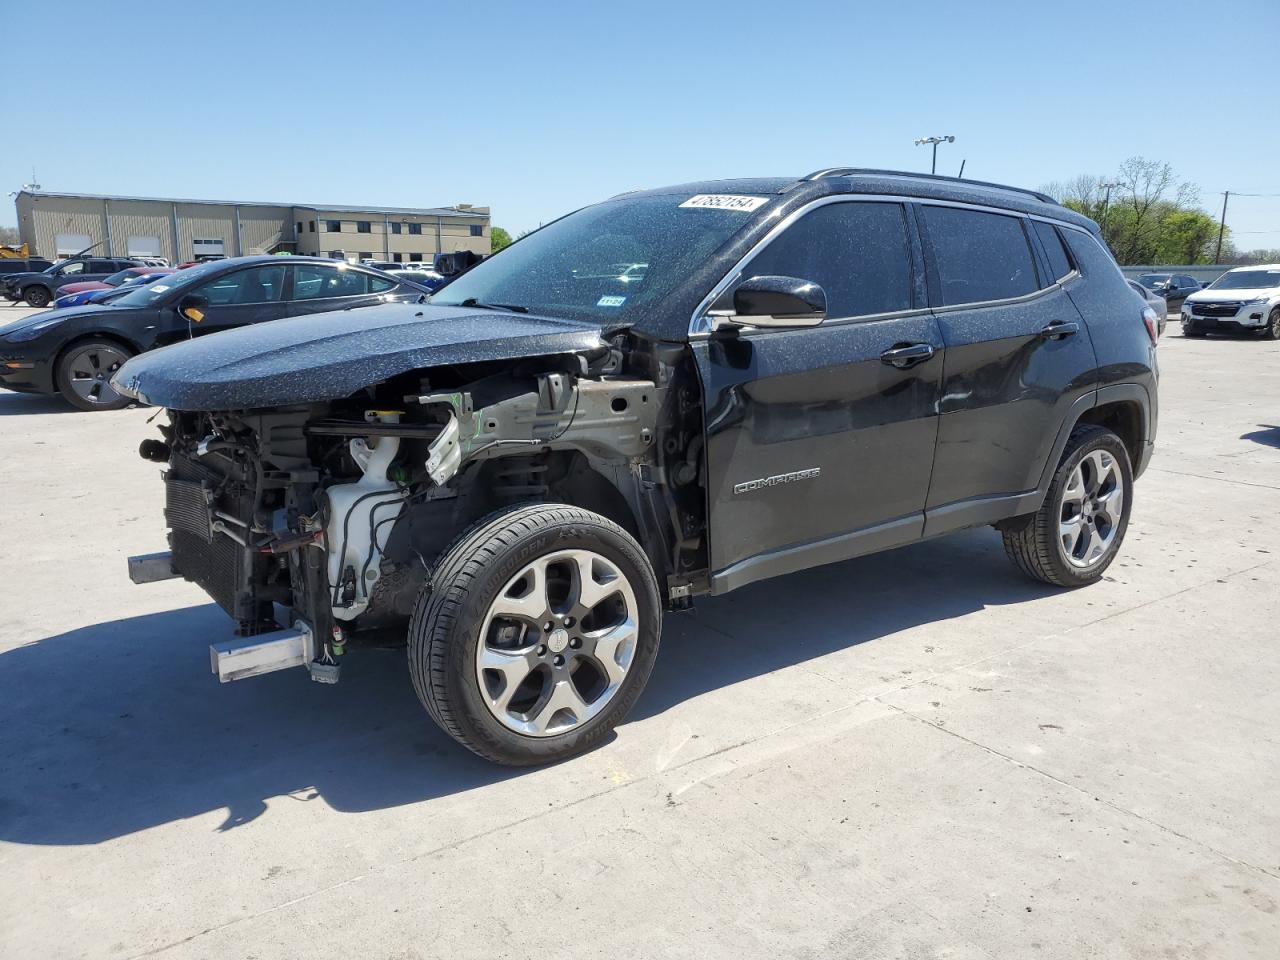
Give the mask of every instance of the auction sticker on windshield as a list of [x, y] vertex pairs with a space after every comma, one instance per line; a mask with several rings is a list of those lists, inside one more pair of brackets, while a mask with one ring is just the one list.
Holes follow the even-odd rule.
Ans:
[[679, 205], [682, 208], [719, 209], [746, 212], [754, 211], [767, 202], [769, 198], [765, 197], [745, 195], [695, 195]]

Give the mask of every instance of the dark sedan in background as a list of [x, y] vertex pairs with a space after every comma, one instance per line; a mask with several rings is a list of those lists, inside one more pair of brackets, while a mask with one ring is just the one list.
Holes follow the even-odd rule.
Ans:
[[361, 267], [319, 258], [260, 256], [221, 260], [175, 273], [126, 293], [107, 304], [41, 312], [0, 328], [0, 387], [27, 392], [62, 395], [71, 404], [85, 410], [119, 409], [129, 403], [110, 387], [110, 376], [133, 355], [193, 337], [265, 321], [389, 302], [415, 302], [429, 293], [424, 287]]
[[1201, 284], [1190, 276], [1158, 273], [1140, 275], [1136, 282], [1164, 298], [1168, 313], [1178, 312], [1187, 297], [1203, 288]]

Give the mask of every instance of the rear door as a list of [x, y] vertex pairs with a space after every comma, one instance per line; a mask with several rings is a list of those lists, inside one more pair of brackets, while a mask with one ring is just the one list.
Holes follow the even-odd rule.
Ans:
[[926, 533], [930, 535], [1006, 517], [1021, 495], [1035, 490], [1064, 420], [1076, 400], [1096, 389], [1096, 361], [1089, 333], [1066, 290], [1082, 280], [1053, 225], [1004, 212], [953, 205], [921, 203], [915, 207], [924, 243], [930, 299], [946, 346], [937, 452], [927, 506]]
[[[714, 307], [730, 304], [734, 285], [753, 276], [783, 275], [820, 283], [828, 298], [828, 318], [821, 326], [798, 329], [750, 328], [717, 332], [692, 344], [704, 389], [711, 557], [714, 593], [750, 582], [912, 540], [920, 536], [934, 450], [943, 354], [937, 323], [927, 311], [916, 237], [901, 203], [842, 198], [809, 210], [740, 268], [737, 277]], [[916, 355], [894, 363], [892, 351], [910, 346]]]
[[289, 316], [302, 316], [321, 312], [373, 305], [391, 297], [398, 286], [396, 282], [344, 264], [302, 263], [291, 265], [293, 282], [289, 312]]
[[192, 327], [192, 334], [201, 335], [280, 318], [286, 314], [287, 306], [284, 298], [285, 264], [270, 263], [257, 265], [221, 274], [189, 292], [207, 298], [208, 306], [204, 311], [204, 319]]

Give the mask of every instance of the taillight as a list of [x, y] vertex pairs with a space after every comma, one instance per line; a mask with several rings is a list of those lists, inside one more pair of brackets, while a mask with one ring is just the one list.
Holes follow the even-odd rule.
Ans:
[[1159, 335], [1158, 316], [1151, 307], [1144, 307], [1142, 317], [1148, 334], [1152, 343], [1156, 345]]

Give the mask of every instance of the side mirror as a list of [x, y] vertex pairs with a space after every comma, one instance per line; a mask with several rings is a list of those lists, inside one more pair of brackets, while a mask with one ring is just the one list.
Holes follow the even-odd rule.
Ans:
[[826, 319], [827, 303], [825, 292], [819, 284], [798, 278], [781, 276], [757, 276], [748, 279], [739, 285], [733, 294], [733, 315], [724, 316], [725, 320], [759, 327], [780, 328], [808, 327], [821, 324]]
[[198, 294], [187, 294], [181, 300], [178, 308], [181, 315], [189, 321], [198, 323], [203, 320], [209, 304], [208, 298]]

